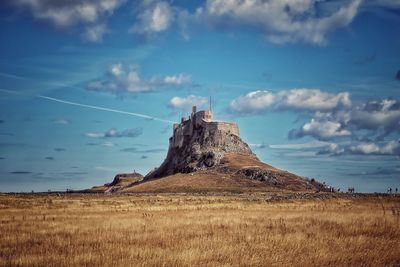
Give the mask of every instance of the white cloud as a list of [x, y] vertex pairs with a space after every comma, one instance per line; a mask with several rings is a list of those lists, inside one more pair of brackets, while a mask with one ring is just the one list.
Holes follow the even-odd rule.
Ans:
[[100, 138], [104, 137], [104, 133], [96, 132], [89, 132], [84, 134], [87, 135], [85, 136], [92, 138]]
[[351, 134], [361, 140], [373, 138], [377, 140], [382, 140], [391, 133], [400, 133], [400, 102], [394, 99], [385, 99], [381, 100], [375, 100], [364, 103], [358, 103], [349, 107], [327, 111], [316, 111], [310, 121], [305, 123], [298, 129], [290, 131], [289, 136], [293, 138], [300, 138], [304, 136], [309, 135], [319, 139], [331, 139], [336, 137], [347, 136]]
[[114, 64], [110, 66], [110, 73], [115, 76], [117, 77], [123, 74], [124, 73], [122, 64], [120, 63], [116, 63], [118, 64]]
[[59, 28], [66, 28], [81, 25], [86, 29], [82, 35], [87, 40], [97, 42], [102, 40], [102, 36], [106, 31], [105, 20], [120, 6], [126, 1], [124, 0], [72, 0], [68, 1], [30, 0], [14, 0], [9, 2], [18, 8], [25, 9], [32, 13], [33, 17], [37, 19], [47, 21]]
[[206, 97], [191, 95], [190, 95], [186, 97], [180, 97], [176, 96], [171, 99], [169, 103], [169, 106], [173, 108], [183, 109], [187, 109], [187, 110], [191, 109], [192, 106], [196, 106], [199, 108], [205, 107], [208, 103], [208, 99]]
[[380, 101], [370, 101], [353, 110], [350, 115], [350, 119], [349, 124], [354, 127], [358, 129], [363, 129], [376, 130], [381, 128], [386, 134], [395, 131], [400, 131], [400, 102], [396, 100], [392, 99], [384, 99]]
[[172, 22], [174, 17], [173, 11], [168, 2], [162, 1], [153, 3], [145, 7], [145, 8], [138, 17], [138, 21], [131, 29], [131, 31], [136, 33], [143, 34], [159, 33], [168, 29]]
[[282, 93], [282, 102], [281, 106], [284, 108], [296, 109], [317, 110], [330, 110], [335, 108], [341, 105], [347, 107], [351, 107], [350, 94], [347, 92], [342, 92], [337, 94], [333, 94], [325, 92], [323, 92], [318, 89], [293, 89]]
[[95, 80], [88, 82], [87, 87], [88, 90], [113, 93], [136, 93], [152, 91], [160, 88], [171, 87], [179, 87], [191, 84], [192, 80], [190, 75], [183, 74], [164, 76], [154, 76], [147, 79], [142, 77], [139, 70], [139, 66], [135, 65], [125, 66], [119, 63], [110, 66], [108, 74], [102, 79]]
[[97, 24], [99, 25], [94, 25], [86, 27], [85, 31], [82, 33], [82, 37], [86, 40], [92, 42], [101, 42], [103, 39], [103, 37], [107, 31], [107, 28], [105, 24]]
[[370, 154], [381, 155], [400, 155], [400, 146], [399, 141], [392, 140], [387, 142], [381, 143], [361, 143], [356, 145], [350, 146], [349, 150], [350, 150], [351, 153], [356, 154], [362, 154], [366, 155]]
[[165, 84], [177, 85], [181, 85], [191, 83], [191, 79], [192, 80], [190, 75], [178, 74], [180, 75], [165, 76], [164, 79], [163, 78]]
[[[400, 5], [399, 1], [391, 0], [372, 0], [364, 1], [360, 0], [338, 1], [314, 0], [207, 0], [205, 4], [201, 4], [193, 11], [176, 4], [172, 1], [160, 0], [134, 1], [137, 11], [135, 15], [136, 22], [129, 31], [136, 33], [149, 35], [164, 32], [176, 22], [184, 39], [189, 39], [189, 32], [197, 27], [207, 27], [215, 29], [242, 26], [258, 29], [264, 34], [269, 41], [277, 43], [287, 43], [302, 42], [320, 45], [326, 44], [328, 33], [349, 26], [361, 10], [374, 10], [399, 9]], [[126, 0], [4, 0], [19, 9], [28, 10], [35, 19], [46, 21], [59, 28], [65, 28], [79, 25], [83, 30], [82, 36], [89, 41], [100, 42], [107, 31], [106, 21]]]
[[316, 153], [319, 155], [329, 154], [330, 155], [340, 155], [344, 153], [345, 151], [345, 149], [341, 146], [340, 145], [335, 143], [332, 143], [327, 146], [323, 148], [319, 151]]
[[[268, 1], [262, 0], [207, 0], [205, 7], [197, 10], [197, 17], [201, 16], [203, 22], [209, 21], [210, 24], [237, 25], [245, 25], [253, 27], [257, 27], [263, 31], [269, 40], [276, 43], [301, 42], [311, 43], [320, 45], [326, 43], [326, 35], [330, 32], [338, 28], [344, 27], [350, 24], [358, 13], [358, 9], [362, 1], [360, 0], [352, 0], [347, 5], [338, 7], [332, 10], [327, 14], [320, 14], [318, 9], [316, 0], [272, 0]], [[318, 4], [324, 5], [324, 1], [318, 1]]]
[[400, 156], [400, 145], [399, 141], [395, 140], [389, 140], [391, 141], [369, 142], [360, 142], [354, 141], [356, 142], [343, 143], [339, 144], [333, 143], [317, 152], [319, 154], [335, 155], [335, 156], [352, 154], [355, 155], [387, 155]]
[[263, 111], [271, 107], [275, 103], [276, 99], [276, 94], [268, 91], [254, 91], [242, 96], [240, 96], [232, 101], [230, 104], [230, 108], [234, 111], [240, 113], [254, 113], [258, 112]]
[[309, 110], [313, 111], [320, 110], [331, 110], [340, 107], [351, 107], [350, 93], [346, 92], [335, 94], [320, 91], [319, 89], [309, 89], [303, 88], [298, 89], [286, 90], [277, 92], [263, 91], [254, 91], [234, 99], [230, 104], [230, 109], [236, 113], [249, 114], [261, 112], [269, 109], [276, 110]]
[[289, 132], [289, 138], [301, 138], [305, 136], [311, 136], [319, 140], [325, 140], [350, 136], [358, 137], [358, 135], [372, 137], [380, 139], [392, 133], [400, 133], [400, 102], [395, 99], [372, 100], [365, 103], [356, 102], [352, 103], [349, 92], [332, 93], [324, 92], [318, 89], [304, 89], [299, 89], [285, 90], [276, 92], [264, 91], [254, 91], [238, 97], [230, 102], [230, 111], [237, 114], [246, 115], [255, 114], [266, 111], [280, 111], [284, 110], [295, 111], [314, 111], [313, 115], [310, 119], [297, 129], [294, 129]]
[[350, 147], [350, 150], [355, 153], [364, 154], [374, 154], [379, 152], [380, 151], [380, 147], [377, 145], [373, 143], [364, 143], [360, 144]]
[[[141, 128], [136, 128], [128, 129], [121, 131], [116, 130], [118, 129], [112, 128], [105, 132], [91, 132], [84, 134], [88, 137], [95, 138], [114, 138], [127, 137], [134, 138], [139, 136], [143, 133], [143, 129]], [[102, 145], [107, 146], [112, 146], [111, 143], [105, 143]]]
[[335, 137], [339, 137], [350, 136], [351, 134], [350, 130], [343, 129], [343, 125], [339, 122], [329, 121], [318, 121], [312, 118], [311, 121], [304, 124], [301, 128], [296, 130], [292, 130], [289, 134], [289, 138], [300, 138], [308, 135], [320, 140], [326, 140], [331, 139]]

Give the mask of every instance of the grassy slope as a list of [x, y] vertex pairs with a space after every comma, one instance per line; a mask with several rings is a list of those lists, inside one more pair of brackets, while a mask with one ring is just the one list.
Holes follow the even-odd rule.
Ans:
[[145, 182], [131, 187], [126, 188], [121, 192], [190, 192], [213, 191], [229, 191], [233, 192], [260, 191], [276, 191], [277, 189], [267, 186], [262, 182], [225, 175], [217, 172], [209, 171], [204, 171], [191, 174], [177, 174], [170, 176]]
[[268, 197], [264, 195], [199, 196], [181, 195], [144, 195], [126, 196], [64, 195], [58, 196], [0, 195], [0, 266], [174, 266], [400, 266], [399, 246], [400, 234], [400, 197], [349, 199], [314, 200], [267, 202]]
[[[269, 191], [304, 190], [305, 186], [305, 181], [299, 176], [283, 171], [261, 162], [255, 157], [251, 157], [247, 155], [237, 154], [226, 154], [222, 166], [205, 171], [186, 174], [177, 174], [157, 179], [146, 181], [130, 187], [123, 189], [122, 192], [171, 192], [216, 191], [246, 192], [251, 191]], [[265, 170], [272, 172], [277, 173], [283, 177], [287, 183], [285, 187], [277, 188], [260, 181], [248, 179], [234, 174], [236, 171], [249, 168]]]

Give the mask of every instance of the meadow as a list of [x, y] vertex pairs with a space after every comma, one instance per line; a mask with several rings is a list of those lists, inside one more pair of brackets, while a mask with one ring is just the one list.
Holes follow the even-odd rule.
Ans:
[[216, 195], [157, 194], [147, 195], [132, 195], [60, 194], [0, 194], [0, 266], [400, 266], [400, 196], [365, 196], [351, 197], [346, 194], [325, 199], [289, 199], [273, 200], [268, 194]]

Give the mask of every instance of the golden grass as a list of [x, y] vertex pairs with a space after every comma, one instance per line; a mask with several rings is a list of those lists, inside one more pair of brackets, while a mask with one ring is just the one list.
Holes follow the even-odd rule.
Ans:
[[200, 171], [193, 173], [185, 174], [179, 173], [169, 176], [140, 183], [123, 189], [122, 192], [156, 193], [177, 192], [212, 192], [219, 191], [225, 192], [227, 191], [232, 192], [267, 191], [278, 191], [279, 189], [268, 185], [261, 181], [246, 179], [239, 177], [233, 177], [228, 174], [223, 175], [210, 171]]
[[400, 266], [400, 230], [399, 221], [400, 199], [395, 197], [354, 199], [342, 198], [338, 199], [267, 202], [268, 195], [203, 195], [158, 195], [110, 196], [98, 195], [42, 195], [0, 195], [0, 266], [218, 266]]

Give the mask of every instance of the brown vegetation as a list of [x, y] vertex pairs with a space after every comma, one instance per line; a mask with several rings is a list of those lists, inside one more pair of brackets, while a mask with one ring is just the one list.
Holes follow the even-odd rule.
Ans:
[[[136, 177], [119, 183], [112, 183], [101, 186], [96, 186], [83, 192], [99, 193], [108, 191], [117, 192], [164, 193], [211, 192], [232, 192], [236, 193], [249, 192], [271, 192], [304, 191], [313, 192], [326, 190], [323, 185], [315, 181], [310, 181], [286, 171], [275, 168], [258, 160], [255, 156], [251, 156], [239, 153], [226, 153], [224, 157], [221, 161], [220, 165], [203, 170], [189, 173], [178, 173], [160, 178], [143, 180]], [[265, 172], [276, 181], [276, 183], [259, 178], [265, 176]]]
[[271, 201], [271, 194], [215, 195], [164, 195], [122, 195], [118, 196], [90, 195], [0, 195], [0, 266], [7, 266], [233, 266], [400, 266], [400, 227], [399, 223], [400, 197], [338, 197], [334, 195], [328, 199]]

